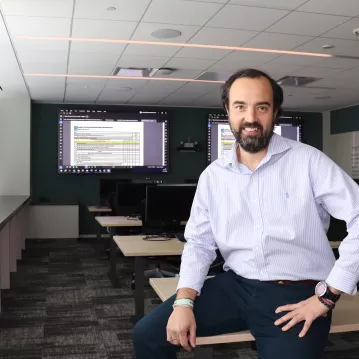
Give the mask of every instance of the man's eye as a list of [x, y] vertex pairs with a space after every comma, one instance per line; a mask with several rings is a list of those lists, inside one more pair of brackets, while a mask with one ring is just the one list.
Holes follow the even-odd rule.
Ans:
[[268, 107], [267, 109], [267, 106], [260, 106], [258, 107], [259, 111], [263, 112], [267, 111]]

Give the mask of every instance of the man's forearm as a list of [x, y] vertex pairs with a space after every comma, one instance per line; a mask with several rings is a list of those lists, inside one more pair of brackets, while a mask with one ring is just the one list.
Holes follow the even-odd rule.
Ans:
[[194, 301], [197, 296], [198, 292], [196, 290], [189, 288], [180, 288], [177, 293], [177, 299], [184, 298], [188, 298], [193, 300]]

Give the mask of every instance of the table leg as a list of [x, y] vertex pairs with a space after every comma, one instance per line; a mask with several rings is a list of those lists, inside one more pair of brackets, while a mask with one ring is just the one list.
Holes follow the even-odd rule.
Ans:
[[144, 315], [144, 264], [145, 258], [143, 257], [135, 257], [135, 294], [134, 292], [135, 300], [135, 316], [134, 321], [136, 322], [141, 319]]
[[[101, 229], [102, 229], [101, 225], [97, 222], [95, 223], [97, 223], [96, 230], [97, 228], [96, 233], [97, 240], [101, 240]], [[101, 212], [98, 212], [94, 215], [97, 216], [101, 216]]]
[[116, 244], [114, 240], [113, 239], [114, 231], [112, 227], [111, 226], [109, 230], [110, 232], [110, 274], [112, 278], [115, 278], [116, 276], [117, 271], [116, 270]]

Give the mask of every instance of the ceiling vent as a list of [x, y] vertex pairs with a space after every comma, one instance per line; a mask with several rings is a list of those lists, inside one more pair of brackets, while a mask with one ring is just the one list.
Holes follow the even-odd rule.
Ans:
[[278, 80], [277, 81], [278, 84], [282, 86], [290, 86], [295, 87], [304, 86], [309, 84], [315, 81], [321, 80], [321, 78], [307, 77], [289, 76], [285, 76]]
[[174, 70], [169, 68], [161, 68], [157, 69], [151, 68], [142, 68], [130, 67], [126, 68], [120, 67], [116, 67], [112, 74], [112, 76], [116, 76], [141, 77], [145, 78], [149, 77], [153, 77], [154, 75], [163, 76], [167, 76], [171, 74]]

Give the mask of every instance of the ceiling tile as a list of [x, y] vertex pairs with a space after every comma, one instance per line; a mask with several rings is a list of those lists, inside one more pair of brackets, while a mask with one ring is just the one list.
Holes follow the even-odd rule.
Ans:
[[26, 51], [21, 53], [21, 56], [19, 56], [21, 64], [22, 63], [28, 63], [47, 64], [47, 63], [60, 65], [63, 64], [67, 64], [67, 62], [68, 56], [67, 51], [59, 51], [53, 50], [55, 51]]
[[150, 22], [172, 24], [197, 25], [202, 26], [224, 5], [215, 3], [188, 1], [176, 0], [167, 1], [169, 0], [153, 0], [142, 20], [145, 22]]
[[272, 9], [235, 5], [226, 5], [208, 22], [207, 26], [217, 27], [249, 30], [262, 31], [276, 22], [289, 13], [285, 10]]
[[75, 64], [81, 65], [86, 62], [86, 65], [108, 65], [115, 66], [116, 62], [117, 62], [118, 58], [117, 54], [112, 53], [96, 52], [92, 52], [86, 53], [80, 52], [72, 51], [71, 50], [69, 59], [70, 63]]
[[117, 64], [117, 66], [124, 67], [128, 67], [149, 68], [158, 68], [163, 67], [165, 63], [169, 60], [169, 57], [153, 56], [143, 56], [129, 55], [123, 54]]
[[180, 69], [173, 72], [169, 75], [167, 75], [155, 74], [154, 77], [163, 78], [173, 78], [182, 79], [180, 78], [187, 79], [194, 79], [202, 73], [204, 71], [198, 70], [182, 70]]
[[152, 37], [151, 33], [157, 30], [164, 29], [168, 29], [168, 24], [156, 23], [149, 23], [141, 22], [136, 29], [131, 39], [132, 40], [146, 41], [167, 42], [175, 42], [186, 43], [200, 28], [199, 26], [181, 25], [171, 25], [170, 27], [171, 29], [180, 31], [182, 33], [179, 37], [168, 39], [163, 39]]
[[359, 14], [359, 8], [357, 0], [343, 0], [339, 1], [317, 0], [310, 0], [298, 8], [297, 11], [301, 11], [314, 13], [327, 14], [349, 16], [354, 16]]
[[299, 6], [307, 1], [308, 0], [289, 0], [291, 1], [285, 0], [232, 0], [228, 3], [233, 4], [252, 6], [263, 7], [267, 8], [282, 9], [293, 10], [297, 8]]
[[[300, 46], [295, 49], [296, 51], [305, 52], [314, 52], [332, 54], [336, 55], [349, 56], [359, 56], [359, 45], [357, 41], [341, 39], [317, 38], [316, 38]], [[328, 44], [335, 46], [333, 49], [326, 50], [322, 48], [322, 46]]]
[[198, 48], [184, 47], [179, 51], [178, 51], [174, 57], [194, 58], [199, 59], [217, 60], [221, 59], [225, 56], [227, 55], [232, 51], [228, 50], [209, 49], [203, 48]]
[[[76, 4], [75, 9], [74, 18], [92, 19], [115, 20], [135, 21], [139, 21], [143, 15], [151, 0], [138, 0], [134, 1], [120, 0], [76, 0]], [[109, 7], [114, 7], [117, 9], [114, 11], [108, 11], [107, 8]]]
[[305, 36], [294, 35], [271, 33], [263, 32], [257, 36], [243, 45], [244, 47], [248, 47], [266, 49], [286, 50], [290, 50], [296, 47], [313, 39], [313, 37]]
[[187, 82], [179, 81], [162, 81], [150, 80], [140, 89], [139, 93], [144, 93], [142, 92], [150, 93], [167, 94], [167, 95], [175, 91], [184, 85]]
[[2, 0], [1, 5], [3, 12], [6, 16], [10, 15], [21, 16], [48, 17], [54, 18], [59, 17], [64, 17], [70, 18], [72, 17], [73, 5], [74, 0], [33, 0], [29, 1], [19, 0]]
[[333, 29], [323, 34], [322, 37], [327, 38], [332, 38], [345, 39], [359, 41], [359, 36], [354, 35], [352, 32], [354, 29], [359, 28], [359, 18], [354, 18]]
[[314, 36], [318, 36], [343, 23], [350, 18], [339, 16], [325, 15], [309, 13], [299, 12], [293, 12], [288, 15], [266, 30], [267, 32], [271, 32], [291, 34]]
[[90, 42], [72, 41], [71, 44], [71, 52], [94, 53], [100, 53], [115, 54], [119, 58], [123, 52], [127, 45], [125, 44], [110, 43], [98, 42]]
[[188, 43], [197, 44], [213, 45], [230, 46], [241, 46], [247, 41], [259, 34], [259, 32], [246, 30], [225, 29], [208, 27], [203, 27]]
[[36, 62], [28, 63], [26, 62], [21, 64], [22, 69], [24, 73], [43, 74], [66, 74], [67, 70], [67, 64], [66, 62], [60, 63], [34, 63]]
[[45, 91], [53, 89], [60, 89], [64, 90], [65, 86], [66, 77], [45, 77], [29, 76], [25, 76], [26, 83], [27, 83], [30, 88], [33, 88], [39, 90], [45, 90]]
[[149, 93], [145, 92], [147, 93], [137, 93], [126, 103], [132, 104], [145, 105], [149, 105], [156, 104], [165, 97], [167, 96], [167, 95], [155, 93]]
[[108, 81], [108, 79], [104, 78], [83, 78], [67, 77], [66, 82], [68, 84], [77, 84], [78, 86], [82, 85], [83, 86], [100, 86], [104, 87]]
[[202, 95], [185, 94], [181, 93], [181, 94], [177, 91], [163, 99], [158, 103], [161, 105], [168, 105], [173, 106], [178, 105], [182, 106], [186, 105], [193, 104], [196, 98], [200, 97]]
[[136, 28], [138, 22], [120, 21], [101, 20], [85, 19], [73, 19], [72, 35], [73, 37], [86, 38], [106, 39], [117, 40], [127, 40], [131, 38], [131, 36]]
[[276, 79], [288, 75], [290, 75], [296, 71], [297, 71], [303, 68], [304, 67], [299, 65], [279, 64], [275, 64], [271, 62], [255, 66], [255, 69], [256, 68], [267, 73], [272, 77]]
[[359, 67], [355, 68], [342, 71], [336, 75], [343, 79], [346, 79], [350, 81], [359, 81]]
[[269, 62], [272, 64], [279, 64], [298, 65], [302, 65], [302, 66], [315, 64], [322, 60], [322, 58], [318, 57], [309, 56], [293, 55], [282, 55], [271, 61]]
[[217, 3], [225, 4], [229, 1], [227, 0], [186, 0], [189, 1], [195, 1], [202, 2]]
[[35, 17], [7, 16], [6, 19], [11, 36], [21, 35], [19, 36], [40, 36], [63, 37], [70, 37], [71, 18], [55, 18]]
[[344, 70], [340, 69], [335, 69], [320, 67], [316, 67], [312, 66], [312, 67], [309, 66], [304, 68], [297, 71], [292, 72], [292, 74], [296, 76], [313, 77], [318, 77], [323, 78], [327, 77]]
[[81, 75], [91, 75], [106, 76], [110, 76], [112, 73], [114, 69], [114, 64], [104, 64], [100, 65], [83, 63], [77, 63], [79, 62], [74, 63], [70, 61], [68, 68], [68, 74]]
[[143, 87], [149, 80], [145, 79], [137, 79], [139, 80], [130, 79], [112, 78], [114, 79], [109, 79], [109, 81], [107, 82], [105, 90], [110, 92], [112, 91], [117, 92], [115, 91], [123, 92], [123, 89], [128, 87], [134, 90], [137, 90]]
[[359, 59], [355, 59], [335, 58], [327, 58], [316, 63], [316, 66], [321, 67], [325, 67], [337, 69], [351, 69], [351, 68], [359, 66]]
[[167, 67], [177, 69], [198, 70], [205, 70], [211, 66], [217, 61], [215, 60], [202, 59], [190, 58], [180, 58], [175, 57], [171, 59], [166, 63], [165, 63], [164, 67]]
[[[38, 53], [38, 57], [39, 55], [44, 53], [48, 54], [52, 52], [56, 55], [58, 55], [61, 59], [66, 58], [67, 60], [67, 56], [69, 45], [69, 41], [60, 41], [38, 40], [33, 40], [19, 39], [15, 38], [13, 41], [15, 49], [21, 61], [25, 61], [29, 58], [33, 58], [34, 54]], [[49, 54], [44, 56], [50, 56]]]
[[172, 46], [150, 45], [129, 44], [124, 52], [124, 55], [131, 55], [152, 56], [162, 56], [171, 57], [182, 47]]
[[193, 82], [189, 82], [182, 87], [178, 90], [175, 93], [181, 96], [193, 95], [194, 96], [198, 95], [199, 96], [216, 90], [221, 88], [222, 84], [216, 83], [209, 83]]
[[218, 62], [209, 69], [209, 71], [235, 71], [240, 68], [251, 67], [263, 64], [277, 57], [277, 54], [265, 53], [254, 52], [240, 51], [235, 51], [230, 54]]
[[80, 86], [77, 84], [67, 84], [66, 89], [65, 97], [65, 101], [69, 102], [70, 101], [93, 102], [96, 100], [103, 88], [103, 86], [99, 86], [91, 85]]
[[97, 103], [104, 103], [123, 104], [127, 102], [127, 101], [135, 95], [135, 91], [134, 90], [128, 91], [109, 91], [108, 89], [104, 89], [98, 98], [96, 102]]

